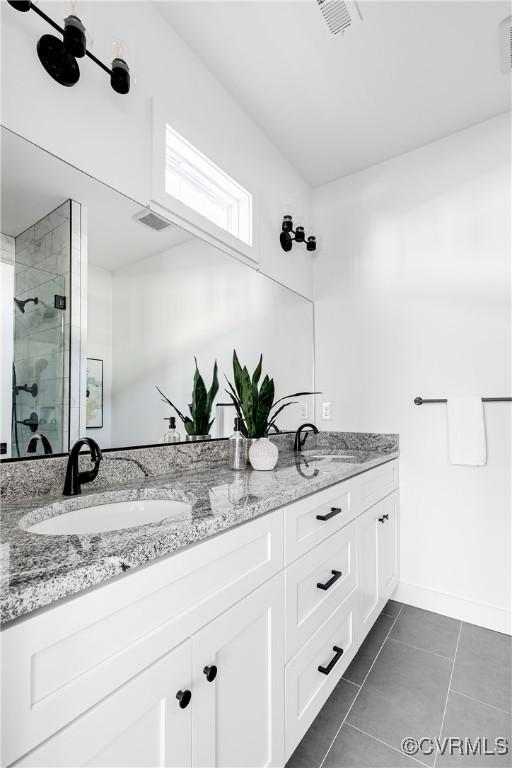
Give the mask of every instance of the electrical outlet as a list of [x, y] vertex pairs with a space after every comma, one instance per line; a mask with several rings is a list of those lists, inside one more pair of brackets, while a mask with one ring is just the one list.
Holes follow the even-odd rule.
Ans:
[[321, 416], [323, 420], [330, 420], [331, 418], [331, 403], [329, 402], [327, 403], [322, 403], [322, 405]]
[[309, 411], [308, 408], [308, 403], [306, 402], [302, 402], [300, 408], [300, 415], [303, 420], [308, 418]]

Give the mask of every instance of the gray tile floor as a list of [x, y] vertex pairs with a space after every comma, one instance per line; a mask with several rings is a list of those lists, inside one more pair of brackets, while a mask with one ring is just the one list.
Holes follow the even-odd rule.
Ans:
[[[512, 766], [512, 718], [511, 671], [512, 639], [508, 636], [390, 600], [339, 683], [288, 762], [286, 768], [397, 768], [422, 765], [438, 768], [449, 766], [479, 768]], [[402, 740], [407, 738], [436, 740], [423, 742], [423, 749], [410, 758], [402, 749]], [[495, 739], [507, 739], [505, 747]], [[486, 753], [502, 750], [505, 754]]]

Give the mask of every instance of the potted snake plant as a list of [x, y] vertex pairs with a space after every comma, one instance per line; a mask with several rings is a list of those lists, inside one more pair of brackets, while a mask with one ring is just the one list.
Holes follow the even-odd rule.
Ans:
[[215, 420], [211, 418], [213, 403], [219, 389], [218, 378], [218, 367], [215, 361], [210, 389], [207, 392], [203, 377], [199, 371], [196, 357], [195, 366], [191, 403], [189, 405], [190, 416], [184, 415], [157, 386], [156, 387], [161, 396], [163, 401], [171, 406], [183, 423], [186, 433], [186, 441], [193, 441], [206, 440], [211, 438], [210, 430]]
[[242, 421], [244, 435], [250, 440], [249, 459], [253, 468], [257, 470], [272, 470], [278, 462], [278, 447], [268, 439], [269, 430], [276, 427], [276, 420], [285, 408], [295, 403], [291, 398], [315, 394], [314, 392], [299, 392], [285, 396], [275, 401], [275, 388], [273, 379], [266, 375], [260, 385], [263, 361], [261, 355], [257, 366], [251, 377], [246, 366], [242, 368], [235, 349], [233, 356], [233, 384], [226, 378], [228, 387], [225, 391], [232, 400], [238, 416]]

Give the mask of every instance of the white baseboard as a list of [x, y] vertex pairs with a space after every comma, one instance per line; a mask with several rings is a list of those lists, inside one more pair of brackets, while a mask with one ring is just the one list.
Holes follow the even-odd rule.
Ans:
[[407, 582], [401, 581], [393, 595], [392, 599], [427, 610], [506, 634], [512, 634], [512, 617], [511, 612], [493, 605], [468, 600], [459, 596], [440, 592]]

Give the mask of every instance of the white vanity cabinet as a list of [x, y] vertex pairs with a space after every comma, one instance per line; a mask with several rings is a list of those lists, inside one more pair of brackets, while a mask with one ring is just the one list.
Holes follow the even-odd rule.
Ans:
[[2, 633], [2, 766], [37, 766], [43, 768], [158, 766], [205, 768], [283, 766], [333, 690], [398, 582], [398, 462], [394, 460], [306, 497], [82, 594], [7, 626]]
[[361, 632], [365, 637], [398, 582], [398, 536], [399, 504], [398, 491], [394, 491], [361, 514], [358, 520], [358, 547], [361, 566], [359, 570], [359, 588]]
[[180, 707], [176, 695], [185, 703], [190, 693], [192, 674], [192, 643], [188, 640], [158, 661], [27, 755], [15, 764], [28, 768], [69, 768], [73, 766], [90, 766], [96, 768], [148, 768], [158, 766], [173, 768], [190, 768], [192, 752], [192, 706]]
[[284, 705], [283, 677], [284, 649], [280, 620], [283, 609], [282, 575], [278, 575], [220, 616], [178, 647], [152, 665], [19, 761], [16, 765], [37, 768], [69, 768], [73, 766], [90, 766], [96, 768], [153, 768], [160, 766], [175, 768], [226, 766], [240, 767], [267, 766], [277, 767], [283, 765], [282, 716]]
[[[271, 580], [205, 627], [192, 639], [194, 668], [192, 712], [193, 722], [192, 764], [199, 767], [230, 766], [237, 768], [260, 766], [282, 766], [284, 760], [282, 715], [284, 707], [284, 684], [282, 672], [284, 666], [282, 574]], [[212, 671], [216, 671], [216, 677], [209, 682], [207, 676], [213, 677]]]

